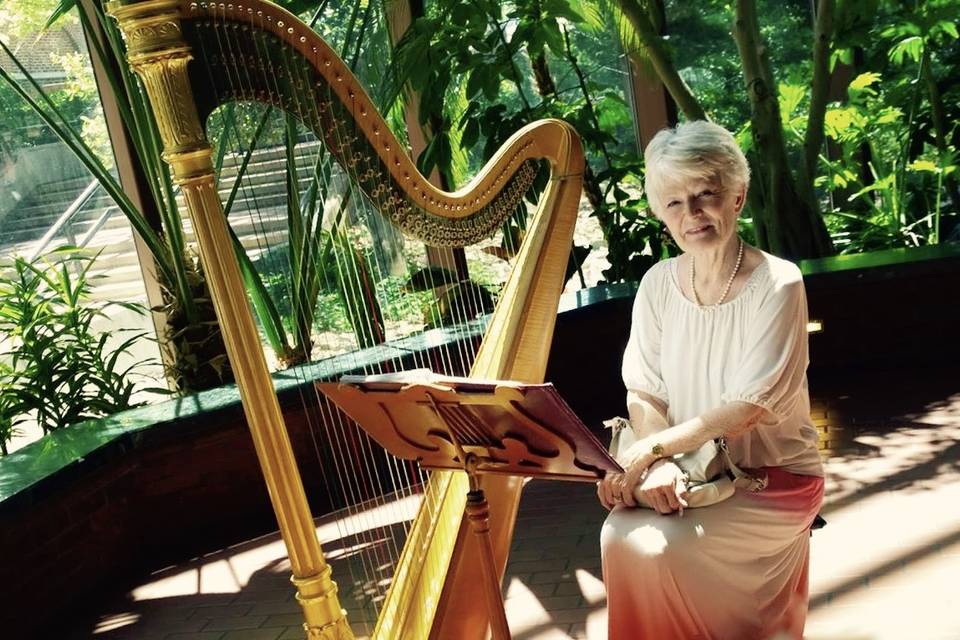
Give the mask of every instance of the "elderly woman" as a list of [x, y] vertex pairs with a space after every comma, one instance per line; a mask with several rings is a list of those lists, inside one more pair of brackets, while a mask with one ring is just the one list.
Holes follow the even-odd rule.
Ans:
[[[611, 511], [601, 533], [603, 569], [608, 595], [609, 637], [659, 640], [800, 637], [806, 614], [809, 528], [822, 501], [823, 481], [815, 428], [811, 425], [806, 377], [808, 357], [805, 292], [798, 267], [745, 244], [737, 235], [737, 219], [745, 201], [750, 178], [747, 162], [729, 131], [700, 120], [660, 132], [646, 148], [646, 190], [651, 208], [666, 226], [684, 254], [658, 263], [644, 275], [633, 307], [632, 328], [622, 363], [629, 413], [639, 441], [627, 451], [625, 474], [612, 474], [598, 484], [599, 499]], [[726, 437], [731, 457], [739, 467], [759, 470], [769, 478], [765, 490], [755, 493], [738, 489], [734, 496], [710, 506], [686, 510], [684, 475], [672, 458], [722, 436]], [[636, 508], [635, 487], [652, 508]]]

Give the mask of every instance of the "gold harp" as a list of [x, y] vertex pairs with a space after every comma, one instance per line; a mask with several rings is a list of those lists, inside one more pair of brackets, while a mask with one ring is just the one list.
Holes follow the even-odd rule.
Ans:
[[[260, 463], [289, 556], [308, 638], [352, 638], [329, 567], [323, 556], [231, 244], [204, 127], [207, 117], [224, 101], [253, 101], [273, 105], [293, 115], [320, 139], [348, 177], [395, 227], [431, 246], [452, 247], [473, 243], [494, 233], [520, 202], [544, 161], [549, 165], [549, 180], [538, 201], [514, 265], [470, 371], [472, 376], [540, 383], [544, 375], [580, 197], [583, 154], [577, 134], [563, 122], [547, 119], [518, 131], [465, 188], [449, 194], [434, 187], [416, 169], [352, 73], [324, 41], [289, 12], [262, 0], [220, 3], [185, 0], [117, 1], [107, 5], [127, 39], [128, 61], [144, 82], [164, 144], [164, 156], [183, 192]], [[415, 516], [372, 634], [378, 638], [484, 638], [488, 618], [481, 590], [479, 557], [462, 514], [468, 488], [465, 473], [432, 473], [423, 497], [435, 507]], [[521, 486], [520, 479], [486, 477], [482, 483], [491, 507], [491, 538], [500, 575], [505, 568]], [[244, 83], [228, 84], [233, 77], [243, 77]]]

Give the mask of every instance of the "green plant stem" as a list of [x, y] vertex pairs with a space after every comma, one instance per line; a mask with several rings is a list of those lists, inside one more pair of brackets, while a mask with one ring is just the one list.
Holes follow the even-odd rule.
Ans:
[[[152, 252], [155, 262], [164, 264], [164, 283], [173, 288], [175, 297], [189, 324], [196, 323], [200, 318], [200, 312], [196, 303], [186, 270], [186, 245], [174, 190], [168, 169], [161, 158], [163, 146], [155, 120], [151, 114], [139, 81], [124, 62], [124, 49], [121, 35], [114, 23], [99, 9], [97, 18], [113, 55], [113, 60], [120, 62], [116, 67], [110, 65], [110, 60], [105, 57], [100, 58], [104, 68], [119, 72], [120, 78], [111, 80], [111, 86], [123, 85], [123, 93], [115, 89], [115, 95], [126, 97], [128, 119], [124, 124], [134, 143], [140, 165], [144, 169], [152, 196], [160, 215], [165, 243], [168, 249], [166, 256]], [[136, 217], [142, 219], [146, 226], [151, 226], [137, 209]]]
[[374, 3], [367, 2], [360, 28], [349, 64], [351, 71], [356, 72], [356, 68], [359, 61], [361, 50], [361, 46], [363, 42], [365, 33], [370, 21]]
[[[927, 92], [930, 108], [931, 117], [935, 134], [936, 146], [942, 158], [948, 151], [948, 128], [946, 111], [941, 93], [934, 76], [928, 47], [924, 47], [924, 59], [921, 63], [921, 73]], [[945, 181], [950, 193], [951, 200], [960, 207], [960, 186], [953, 175], [945, 177]], [[938, 187], [938, 202], [939, 200], [939, 191], [942, 185]]]
[[[904, 130], [904, 139], [899, 157], [895, 159], [891, 173], [895, 175], [894, 190], [891, 196], [891, 203], [898, 236], [905, 222], [902, 218], [905, 201], [900, 197], [905, 198], [906, 194], [905, 190], [900, 191], [896, 187], [904, 183], [910, 156], [911, 141], [914, 130], [914, 125], [920, 104], [922, 95], [924, 68], [928, 61], [928, 52], [925, 46], [919, 61], [913, 87], [912, 97], [907, 124]], [[875, 141], [870, 140], [871, 156], [875, 158], [881, 157], [873, 147]]]
[[933, 220], [933, 225], [930, 244], [939, 244], [940, 240], [940, 236], [939, 232], [940, 228], [941, 206], [941, 196], [943, 184], [944, 172], [943, 168], [941, 166], [938, 172], [937, 186], [934, 211]]
[[832, 243], [824, 222], [810, 196], [811, 190], [799, 188], [793, 175], [787, 153], [777, 91], [769, 59], [769, 52], [761, 37], [755, 1], [751, 0], [737, 0], [734, 27], [734, 37], [742, 63], [744, 80], [751, 104], [751, 134], [754, 140], [756, 180], [752, 181], [749, 197], [759, 240], [765, 244], [765, 248], [781, 256], [794, 259], [823, 256], [833, 253]]
[[244, 176], [263, 131], [265, 128], [273, 111], [273, 107], [267, 106], [249, 142], [249, 146], [239, 167], [226, 202], [224, 205], [224, 215], [229, 216], [238, 193]]

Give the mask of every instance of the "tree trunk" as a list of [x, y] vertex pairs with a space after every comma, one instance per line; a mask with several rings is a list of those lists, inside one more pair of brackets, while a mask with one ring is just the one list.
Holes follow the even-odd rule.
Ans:
[[549, 70], [545, 55], [545, 51], [542, 48], [541, 51], [531, 58], [531, 63], [538, 92], [542, 98], [556, 97], [556, 87]]
[[808, 193], [799, 189], [791, 172], [785, 143], [776, 90], [766, 48], [761, 42], [754, 0], [737, 0], [734, 34], [742, 62], [746, 87], [752, 108], [751, 127], [755, 153], [753, 189], [757, 192], [753, 202], [760, 201], [761, 207], [752, 207], [758, 240], [762, 247], [776, 254], [794, 260], [833, 254], [833, 247], [824, 223]]
[[618, 0], [618, 5], [631, 24], [646, 49], [652, 65], [674, 100], [689, 120], [708, 120], [706, 113], [679, 75], [659, 34], [646, 10], [635, 0]]
[[[411, 157], [417, 159], [432, 139], [432, 131], [438, 130], [441, 123], [438, 115], [432, 114], [430, 123], [420, 125], [420, 114], [419, 95], [407, 87], [405, 91], [407, 99], [404, 108], [404, 120], [406, 124]], [[394, 0], [385, 4], [387, 26], [390, 35], [391, 47], [396, 47], [414, 20], [425, 15], [425, 8], [422, 0]], [[470, 279], [463, 248], [434, 247], [426, 245], [428, 263], [457, 273], [459, 279]], [[448, 181], [435, 167], [428, 179], [433, 185], [449, 191]]]
[[[677, 123], [678, 111], [676, 103], [670, 95], [650, 61], [636, 48], [627, 51], [629, 72], [631, 105], [634, 118], [637, 150], [642, 155], [650, 141], [661, 129], [674, 127]], [[653, 26], [662, 37], [666, 31], [666, 18], [663, 0], [649, 0], [649, 12]]]
[[819, 156], [823, 142], [825, 113], [829, 97], [831, 75], [830, 68], [831, 44], [833, 32], [833, 21], [835, 6], [835, 0], [820, 0], [817, 4], [814, 29], [813, 72], [810, 107], [804, 142], [805, 159], [803, 180], [805, 185], [810, 191], [811, 197], [815, 197], [813, 182], [816, 175]]

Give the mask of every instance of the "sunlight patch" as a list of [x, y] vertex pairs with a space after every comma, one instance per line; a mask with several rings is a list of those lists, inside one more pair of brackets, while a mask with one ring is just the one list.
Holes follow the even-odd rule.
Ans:
[[113, 614], [105, 617], [98, 622], [93, 632], [94, 635], [103, 633], [107, 633], [136, 623], [141, 618], [140, 614], [132, 612], [123, 612], [125, 613]]
[[585, 569], [577, 569], [575, 576], [583, 597], [588, 604], [593, 605], [602, 602], [606, 600], [606, 591], [604, 582]]

